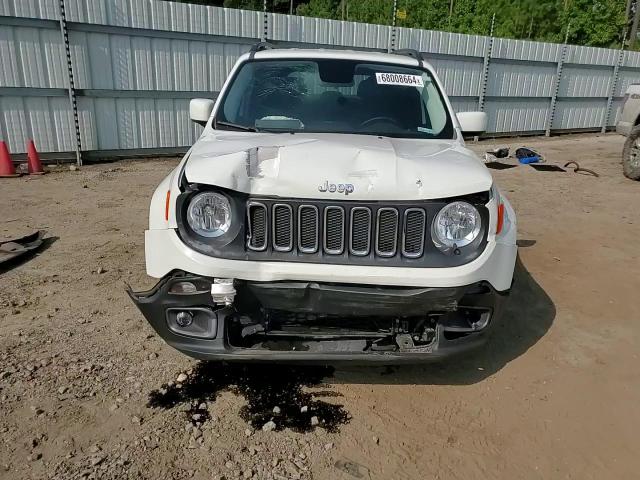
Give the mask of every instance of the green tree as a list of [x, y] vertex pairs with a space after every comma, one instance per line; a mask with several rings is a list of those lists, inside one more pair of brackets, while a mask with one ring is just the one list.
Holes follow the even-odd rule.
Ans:
[[348, 16], [349, 20], [367, 23], [390, 25], [392, 21], [393, 9], [393, 0], [366, 0], [364, 1], [348, 1]]
[[303, 3], [298, 6], [296, 12], [298, 15], [312, 17], [335, 19], [339, 18], [338, 15], [338, 6], [339, 2], [336, 0], [311, 0], [307, 3]]
[[[625, 2], [618, 0], [569, 0], [566, 8], [561, 11], [558, 20], [562, 25], [569, 25], [569, 42], [581, 45], [608, 47], [620, 47], [621, 34], [626, 24], [625, 11]], [[562, 41], [562, 38], [555, 37], [555, 41]]]
[[222, 7], [223, 6], [229, 8], [241, 9], [252, 10], [263, 10], [263, 0], [224, 0]]
[[[406, 27], [485, 35], [489, 34], [492, 17], [495, 13], [494, 36], [501, 37], [556, 42], [563, 42], [569, 25], [569, 41], [574, 44], [605, 47], [619, 47], [627, 21], [625, 17], [627, 0], [398, 0], [398, 8], [406, 12], [406, 18], [397, 18], [397, 25]], [[343, 15], [343, 1], [348, 20], [362, 22], [388, 25], [392, 24], [393, 0], [294, 0], [295, 11], [299, 15], [324, 18], [340, 19]], [[263, 9], [263, 0], [190, 0], [194, 2], [236, 8], [259, 10]], [[268, 0], [268, 11], [288, 14], [291, 0]]]

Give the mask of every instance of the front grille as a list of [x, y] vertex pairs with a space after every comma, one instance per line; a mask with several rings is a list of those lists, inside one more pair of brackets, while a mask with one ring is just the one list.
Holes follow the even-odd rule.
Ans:
[[324, 203], [312, 204], [293, 201], [275, 202], [250, 200], [247, 205], [248, 219], [247, 248], [254, 251], [265, 251], [269, 245], [272, 252], [290, 252], [298, 255], [301, 260], [317, 256], [321, 258], [336, 257], [344, 255], [366, 259], [395, 257], [409, 259], [418, 259], [425, 255], [425, 244], [427, 236], [427, 209], [409, 205], [396, 207], [357, 204], [352, 202], [343, 206]]
[[[451, 198], [404, 200], [355, 200], [350, 197], [330, 198], [287, 198], [229, 193], [232, 200], [232, 226], [227, 235], [209, 238], [198, 235], [188, 227], [188, 207], [192, 192], [185, 192], [177, 197], [177, 233], [184, 244], [194, 251], [209, 257], [237, 261], [255, 262], [259, 269], [262, 262], [324, 264], [325, 270], [339, 277], [341, 265], [364, 267], [375, 266], [413, 268], [449, 268], [465, 265], [476, 260], [486, 251], [491, 217], [487, 204], [490, 200], [490, 192], [482, 192]], [[481, 221], [479, 236], [469, 245], [460, 248], [455, 252], [443, 252], [434, 244], [430, 230], [434, 219], [444, 206], [452, 202], [465, 200], [477, 208]], [[236, 215], [244, 210], [244, 221]]]

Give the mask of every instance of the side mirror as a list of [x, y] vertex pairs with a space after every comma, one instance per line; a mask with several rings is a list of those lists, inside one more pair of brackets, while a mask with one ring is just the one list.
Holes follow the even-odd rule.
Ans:
[[211, 115], [214, 105], [214, 101], [207, 99], [197, 98], [191, 100], [189, 105], [190, 117], [191, 120], [203, 126], [205, 126]]
[[483, 112], [461, 112], [456, 114], [462, 133], [469, 135], [477, 135], [486, 132], [488, 120], [487, 114]]

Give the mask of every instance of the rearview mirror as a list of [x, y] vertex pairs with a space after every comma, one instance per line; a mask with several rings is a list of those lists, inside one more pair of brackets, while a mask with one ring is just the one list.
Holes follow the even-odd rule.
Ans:
[[461, 131], [465, 134], [470, 135], [478, 135], [486, 131], [488, 120], [487, 114], [483, 112], [461, 112], [456, 114]]
[[209, 99], [197, 98], [191, 100], [189, 105], [190, 115], [190, 119], [196, 123], [205, 126], [211, 115], [214, 106], [214, 102]]

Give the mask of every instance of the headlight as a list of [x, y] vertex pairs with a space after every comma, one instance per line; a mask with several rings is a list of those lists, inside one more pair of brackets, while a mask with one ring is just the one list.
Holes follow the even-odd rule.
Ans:
[[226, 233], [230, 228], [232, 219], [231, 206], [228, 199], [222, 194], [211, 192], [205, 192], [195, 195], [189, 204], [187, 214], [187, 220], [190, 227], [193, 231], [202, 236], [209, 237], [217, 237]]
[[436, 216], [432, 224], [432, 238], [437, 247], [441, 249], [459, 248], [470, 244], [479, 234], [481, 227], [481, 218], [477, 209], [472, 205], [463, 201], [455, 201], [443, 207]]

